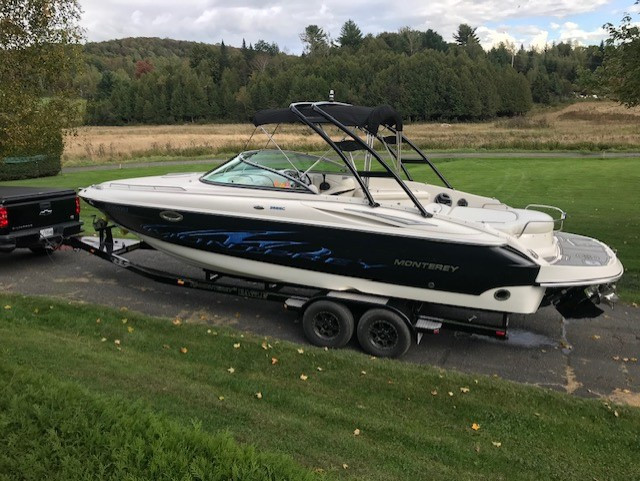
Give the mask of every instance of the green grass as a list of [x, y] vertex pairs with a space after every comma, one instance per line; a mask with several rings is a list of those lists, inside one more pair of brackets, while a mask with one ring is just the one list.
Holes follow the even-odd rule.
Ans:
[[[637, 454], [640, 449], [640, 410], [631, 407], [611, 406], [601, 401], [587, 400], [483, 376], [471, 376], [371, 357], [348, 351], [327, 351], [306, 346], [301, 354], [293, 344], [263, 339], [222, 328], [184, 324], [93, 306], [0, 294], [0, 319], [0, 378], [13, 394], [1, 394], [15, 403], [0, 421], [0, 456], [26, 470], [20, 479], [39, 479], [40, 465], [26, 466], [29, 453], [35, 450], [52, 478], [68, 465], [54, 460], [59, 456], [87, 471], [111, 458], [97, 448], [105, 443], [119, 449], [111, 455], [133, 470], [128, 479], [154, 478], [138, 469], [154, 455], [144, 440], [159, 432], [160, 452], [171, 460], [173, 450], [194, 452], [206, 462], [209, 443], [218, 443], [220, 432], [230, 432], [237, 441], [273, 453], [260, 458], [263, 466], [284, 452], [311, 471], [324, 471], [330, 479], [389, 480], [393, 479], [466, 480], [499, 479], [627, 480], [640, 478]], [[55, 386], [46, 379], [81, 385], [81, 389]], [[183, 470], [188, 457], [176, 452], [176, 465]], [[295, 467], [281, 460], [284, 472], [295, 472]], [[41, 377], [14, 375], [25, 371], [40, 373]], [[10, 434], [29, 432], [29, 441]], [[176, 445], [172, 435], [182, 436], [183, 443]], [[235, 453], [246, 453], [245, 448], [231, 447]], [[113, 430], [102, 431], [113, 421]], [[73, 449], [66, 457], [66, 445]]]
[[93, 393], [75, 384], [62, 382], [50, 375], [37, 373], [29, 369], [17, 367], [9, 363], [0, 367], [0, 479], [97, 480], [149, 479], [156, 480], [184, 479], [225, 481], [235, 479], [259, 481], [276, 480], [310, 480], [316, 477], [286, 456], [256, 453], [254, 448], [238, 445], [228, 433], [211, 434], [200, 429], [197, 422], [182, 424], [152, 412], [144, 403]]
[[[453, 159], [439, 159], [436, 163], [448, 179], [457, 189], [498, 198], [503, 202], [516, 207], [521, 207], [531, 203], [539, 203], [556, 205], [569, 213], [564, 230], [598, 238], [617, 250], [626, 270], [625, 274], [619, 284], [623, 300], [640, 302], [640, 217], [637, 212], [640, 180], [640, 162], [635, 158], [617, 159], [565, 159], [561, 158], [543, 159]], [[186, 163], [178, 166], [155, 165], [151, 167], [82, 172], [63, 174], [56, 177], [12, 182], [8, 184], [58, 186], [75, 188], [110, 180], [182, 171], [207, 171], [207, 165]], [[91, 232], [91, 215], [98, 214], [96, 210], [85, 204], [82, 216], [88, 231]], [[412, 166], [418, 180], [432, 181], [434, 176], [429, 176], [426, 167]]]

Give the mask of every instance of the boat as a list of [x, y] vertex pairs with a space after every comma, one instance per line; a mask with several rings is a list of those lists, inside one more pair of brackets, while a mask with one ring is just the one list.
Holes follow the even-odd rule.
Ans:
[[[134, 233], [149, 246], [209, 272], [371, 296], [382, 296], [422, 305], [453, 306], [467, 311], [533, 314], [543, 305], [554, 304], [565, 317], [587, 317], [602, 312], [596, 305], [616, 301], [615, 282], [623, 275], [623, 266], [612, 249], [596, 239], [561, 231], [567, 214], [555, 206], [536, 204], [517, 209], [492, 198], [455, 189], [425, 154], [404, 134], [402, 117], [390, 106], [365, 107], [330, 101], [293, 103], [287, 108], [258, 111], [253, 118], [256, 131], [267, 135], [264, 147], [242, 152], [205, 173], [185, 173], [109, 181], [83, 189], [78, 195], [116, 224]], [[276, 141], [276, 135], [281, 125], [297, 125], [322, 138], [327, 152], [313, 153], [284, 150]], [[434, 177], [428, 182], [415, 181], [415, 175]]]

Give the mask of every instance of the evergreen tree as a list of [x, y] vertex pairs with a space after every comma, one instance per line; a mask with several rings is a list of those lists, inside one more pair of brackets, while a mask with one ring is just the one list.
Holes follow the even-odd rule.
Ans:
[[355, 50], [361, 46], [363, 37], [360, 29], [353, 20], [349, 19], [343, 25], [340, 32], [340, 36], [338, 38], [338, 42], [342, 48], [349, 48]]
[[476, 34], [477, 28], [473, 28], [467, 24], [460, 24], [456, 33], [453, 34], [454, 39], [458, 45], [465, 46], [472, 44], [479, 44], [479, 39]]
[[326, 55], [329, 49], [329, 38], [327, 33], [321, 28], [316, 25], [308, 25], [303, 32], [299, 36], [304, 45], [304, 52], [311, 56]]

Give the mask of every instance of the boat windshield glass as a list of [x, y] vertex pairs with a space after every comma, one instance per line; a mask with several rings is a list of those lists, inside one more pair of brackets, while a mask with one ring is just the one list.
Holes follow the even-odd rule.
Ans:
[[307, 192], [316, 192], [311, 175], [317, 173], [329, 173], [342, 174], [348, 171], [346, 167], [330, 159], [319, 156], [290, 151], [272, 150], [245, 151], [217, 168], [205, 174], [200, 180], [207, 182], [262, 188], [271, 188]]

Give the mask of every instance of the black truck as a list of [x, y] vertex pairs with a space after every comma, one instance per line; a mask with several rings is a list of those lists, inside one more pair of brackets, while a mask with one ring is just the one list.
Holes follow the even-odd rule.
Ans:
[[8, 253], [17, 248], [29, 248], [35, 253], [42, 254], [55, 250], [61, 243], [64, 237], [71, 236], [82, 231], [82, 223], [79, 218], [80, 212], [80, 202], [74, 190], [68, 189], [14, 186], [6, 186], [0, 185], [0, 253]]

